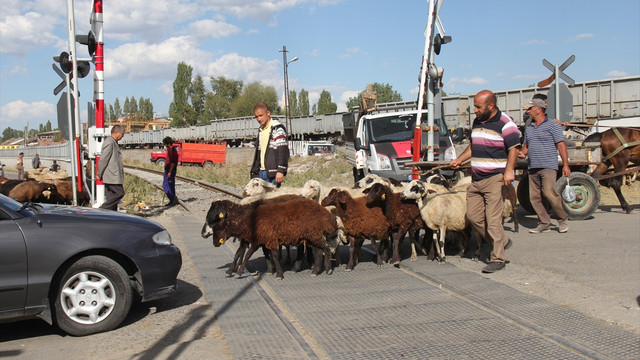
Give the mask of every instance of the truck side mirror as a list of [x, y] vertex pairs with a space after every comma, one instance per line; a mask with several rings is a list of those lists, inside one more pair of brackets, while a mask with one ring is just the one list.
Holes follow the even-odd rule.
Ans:
[[355, 149], [358, 150], [366, 150], [366, 147], [363, 146], [360, 138], [355, 138], [354, 145]]

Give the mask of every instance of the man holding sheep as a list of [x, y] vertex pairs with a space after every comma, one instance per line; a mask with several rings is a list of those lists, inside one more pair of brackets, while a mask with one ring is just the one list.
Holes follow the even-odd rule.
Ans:
[[250, 177], [254, 178], [258, 177], [273, 184], [279, 188], [287, 172], [288, 166], [289, 152], [286, 129], [280, 122], [271, 118], [271, 113], [266, 104], [261, 101], [254, 106], [254, 115], [260, 126], [253, 163], [251, 168]]
[[472, 181], [467, 193], [467, 217], [473, 228], [480, 236], [494, 245], [488, 265], [481, 270], [486, 273], [491, 273], [504, 269], [506, 263], [504, 250], [511, 245], [511, 241], [506, 237], [502, 223], [502, 209], [503, 205], [502, 190], [502, 185], [510, 185], [515, 179], [514, 170], [520, 146], [520, 132], [511, 118], [497, 108], [495, 94], [488, 90], [483, 90], [474, 96], [474, 112], [476, 116], [472, 126], [471, 143], [458, 158], [449, 163], [456, 170], [466, 160], [471, 159]]

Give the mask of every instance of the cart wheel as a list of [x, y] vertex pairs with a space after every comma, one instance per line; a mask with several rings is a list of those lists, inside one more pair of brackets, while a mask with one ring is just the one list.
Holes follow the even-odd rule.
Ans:
[[[581, 172], [572, 172], [569, 178], [570, 185], [574, 190], [576, 194], [576, 200], [569, 203], [562, 201], [563, 207], [568, 214], [570, 220], [583, 220], [589, 218], [599, 206], [601, 195], [598, 183], [590, 176]], [[556, 190], [560, 195], [567, 183], [567, 178], [563, 176], [556, 183]]]
[[536, 214], [532, 206], [530, 201], [529, 188], [529, 184], [528, 173], [525, 172], [522, 176], [518, 184], [517, 189], [517, 198], [519, 203], [521, 207], [531, 214]]

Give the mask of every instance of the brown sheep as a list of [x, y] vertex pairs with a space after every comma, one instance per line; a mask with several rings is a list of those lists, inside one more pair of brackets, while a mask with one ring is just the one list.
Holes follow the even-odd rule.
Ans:
[[[66, 181], [59, 181], [55, 182], [58, 192], [61, 196], [62, 200], [62, 203], [69, 204], [73, 204], [73, 184], [68, 180]], [[78, 205], [82, 206], [86, 206], [90, 204], [90, 196], [86, 188], [83, 185], [82, 192], [77, 192], [77, 197]]]
[[379, 183], [375, 183], [371, 186], [363, 191], [367, 194], [366, 200], [367, 206], [379, 206], [388, 220], [393, 231], [393, 255], [390, 262], [395, 266], [400, 263], [400, 254], [399, 252], [400, 242], [408, 231], [412, 247], [412, 254], [411, 261], [416, 261], [417, 257], [415, 250], [416, 245], [425, 255], [427, 253], [422, 247], [417, 240], [420, 230], [424, 228], [430, 233], [421, 217], [419, 209], [415, 201], [401, 199], [400, 194], [395, 192], [388, 186]]
[[52, 184], [34, 181], [25, 181], [15, 186], [10, 192], [8, 196], [22, 202], [47, 202], [51, 196], [57, 196], [56, 186]]
[[[19, 184], [28, 180], [20, 180], [6, 179], [6, 182], [4, 179], [3, 181], [0, 185], [0, 192], [4, 195], [9, 196], [9, 193]], [[34, 180], [30, 180], [28, 181], [32, 181]]]
[[251, 256], [261, 245], [270, 250], [277, 273], [275, 278], [282, 279], [283, 273], [279, 260], [279, 245], [309, 246], [315, 250], [316, 260], [311, 274], [316, 275], [320, 272], [321, 264], [321, 259], [323, 255], [326, 274], [332, 274], [330, 252], [327, 239], [335, 238], [337, 233], [337, 224], [334, 216], [316, 202], [308, 199], [296, 199], [280, 203], [257, 206], [237, 204], [227, 200], [214, 201], [206, 216], [206, 220], [201, 233], [202, 237], [214, 236], [214, 246], [218, 246], [225, 242], [229, 237], [235, 237], [250, 244], [249, 249], [235, 275], [241, 277], [247, 262]]
[[365, 238], [370, 239], [376, 252], [377, 260], [377, 264], [381, 266], [383, 261], [376, 243], [377, 240], [388, 241], [391, 231], [388, 220], [383, 213], [380, 207], [367, 207], [365, 197], [353, 198], [347, 191], [339, 189], [332, 189], [326, 197], [322, 200], [321, 205], [325, 207], [331, 205], [335, 206], [339, 216], [344, 225], [345, 231], [350, 244], [350, 250], [349, 261], [346, 270], [351, 271], [357, 262], [358, 255]]

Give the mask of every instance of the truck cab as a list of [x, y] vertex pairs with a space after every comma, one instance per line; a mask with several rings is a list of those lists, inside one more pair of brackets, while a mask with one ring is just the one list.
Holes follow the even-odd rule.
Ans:
[[[388, 112], [364, 115], [356, 120], [357, 113], [346, 114], [343, 118], [345, 133], [345, 140], [347, 159], [353, 166], [354, 182], [369, 174], [373, 174], [402, 181], [410, 180], [412, 168], [404, 166], [413, 160], [412, 145], [417, 114], [417, 110], [403, 110], [405, 111]], [[434, 127], [434, 156], [434, 160], [449, 161], [456, 158], [455, 148], [446, 125], [442, 118], [438, 118]], [[426, 148], [427, 129], [423, 126], [422, 149]], [[426, 113], [423, 113], [422, 124], [426, 124]], [[426, 160], [426, 150], [422, 151], [421, 158]]]

